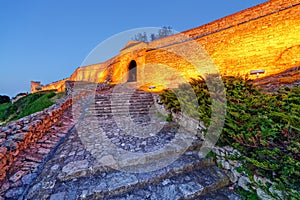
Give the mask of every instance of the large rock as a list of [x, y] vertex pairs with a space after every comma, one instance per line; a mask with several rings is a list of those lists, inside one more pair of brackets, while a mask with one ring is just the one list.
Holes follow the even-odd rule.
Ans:
[[262, 189], [258, 188], [257, 188], [256, 192], [258, 197], [260, 198], [258, 199], [265, 200], [276, 200], [274, 198], [265, 193]]
[[238, 186], [242, 187], [244, 190], [249, 191], [249, 189], [247, 185], [252, 182], [250, 180], [249, 178], [245, 176], [241, 176], [238, 181]]
[[89, 170], [88, 166], [89, 164], [90, 163], [86, 160], [80, 160], [82, 161], [77, 161], [71, 162], [66, 165], [62, 168], [62, 172], [59, 174], [58, 178], [61, 180], [67, 180], [81, 176], [83, 176], [87, 174]]

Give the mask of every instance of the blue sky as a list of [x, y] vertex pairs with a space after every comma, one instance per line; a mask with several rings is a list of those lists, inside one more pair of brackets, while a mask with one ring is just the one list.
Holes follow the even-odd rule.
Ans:
[[172, 26], [175, 31], [182, 31], [202, 25], [220, 18], [267, 1], [263, 0], [212, 0], [208, 1], [196, 0], [151, 0], [147, 1], [137, 0], [108, 0], [104, 1], [98, 0], [46, 0], [42, 1], [36, 0], [16, 1], [0, 0], [0, 94], [15, 96], [17, 93], [30, 91], [30, 80], [38, 80], [45, 84], [70, 76], [75, 69], [79, 67], [89, 52], [99, 44], [111, 36], [130, 29], [145, 27], [151, 27]]

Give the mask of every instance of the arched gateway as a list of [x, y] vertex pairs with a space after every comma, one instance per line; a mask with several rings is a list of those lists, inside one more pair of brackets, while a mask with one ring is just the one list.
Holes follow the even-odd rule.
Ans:
[[136, 70], [137, 64], [135, 60], [132, 60], [129, 65], [128, 70], [129, 71], [128, 76], [128, 82], [136, 82], [137, 80], [137, 68]]

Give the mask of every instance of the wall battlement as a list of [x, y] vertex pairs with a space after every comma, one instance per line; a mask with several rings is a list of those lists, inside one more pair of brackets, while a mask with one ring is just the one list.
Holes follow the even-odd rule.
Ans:
[[[151, 64], [158, 64], [166, 66], [176, 70], [187, 78], [200, 75], [191, 69], [194, 67], [185, 59], [166, 51], [166, 49], [184, 49], [188, 45], [196, 41], [207, 53], [222, 75], [236, 75], [249, 76], [253, 79], [257, 79], [257, 75], [250, 75], [250, 71], [255, 70], [264, 70], [265, 73], [260, 75], [260, 77], [269, 76], [286, 70], [296, 66], [300, 66], [300, 0], [272, 0], [247, 9], [212, 22], [183, 32], [179, 34], [174, 35], [147, 43], [137, 43], [121, 50], [119, 55], [112, 58], [105, 62], [78, 68], [69, 78], [55, 83], [43, 86], [41, 90], [52, 89], [62, 90], [65, 88], [64, 84], [66, 80], [75, 81], [79, 81], [102, 82], [109, 79], [112, 83], [127, 82], [126, 75], [129, 69], [129, 64], [133, 59], [137, 65], [137, 80], [143, 80], [146, 76], [151, 83], [160, 85], [165, 83], [164, 77], [158, 77], [167, 73], [167, 69], [159, 68], [159, 73], [147, 68]], [[168, 79], [176, 79], [176, 77], [172, 77]]]

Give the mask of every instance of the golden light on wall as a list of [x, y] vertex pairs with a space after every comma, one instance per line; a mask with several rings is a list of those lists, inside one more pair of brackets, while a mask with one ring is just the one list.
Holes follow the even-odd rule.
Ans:
[[161, 64], [145, 64], [147, 65], [139, 66], [137, 70], [141, 72], [140, 78], [141, 76], [141, 81], [140, 79], [141, 84], [145, 85], [149, 85], [149, 84], [158, 86], [159, 85], [163, 86], [166, 88], [172, 88], [177, 86], [179, 82], [183, 82], [186, 81], [182, 74], [175, 69], [165, 65]]
[[[251, 70], [263, 69], [266, 72], [258, 77], [268, 76], [280, 73], [286, 70], [300, 65], [300, 8], [298, 0], [279, 0], [277, 1], [267, 2], [257, 6], [238, 13], [196, 28], [172, 36], [134, 47], [132, 51], [128, 48], [115, 57], [103, 63], [83, 67], [79, 68], [71, 75], [70, 80], [100, 82], [111, 79], [112, 83], [120, 83], [120, 80], [127, 81], [125, 75], [128, 70], [128, 66], [131, 60], [135, 60], [138, 64], [137, 69], [137, 75], [138, 81], [144, 81], [144, 88], [155, 84], [159, 88], [170, 87], [167, 85], [176, 85], [176, 76], [177, 72], [186, 79], [191, 78], [195, 78], [199, 75], [204, 75], [210, 73], [215, 73], [214, 65], [222, 75], [238, 76], [236, 75], [249, 76]], [[53, 83], [42, 88], [61, 88], [61, 84]], [[207, 55], [201, 50], [202, 46], [207, 53]], [[204, 59], [208, 55], [211, 59]], [[196, 66], [200, 71], [194, 70]], [[250, 77], [256, 79], [256, 75]]]
[[105, 81], [108, 75], [108, 70], [102, 70], [104, 71], [99, 71], [96, 77], [97, 77], [97, 81], [95, 82], [100, 83], [101, 83]]

